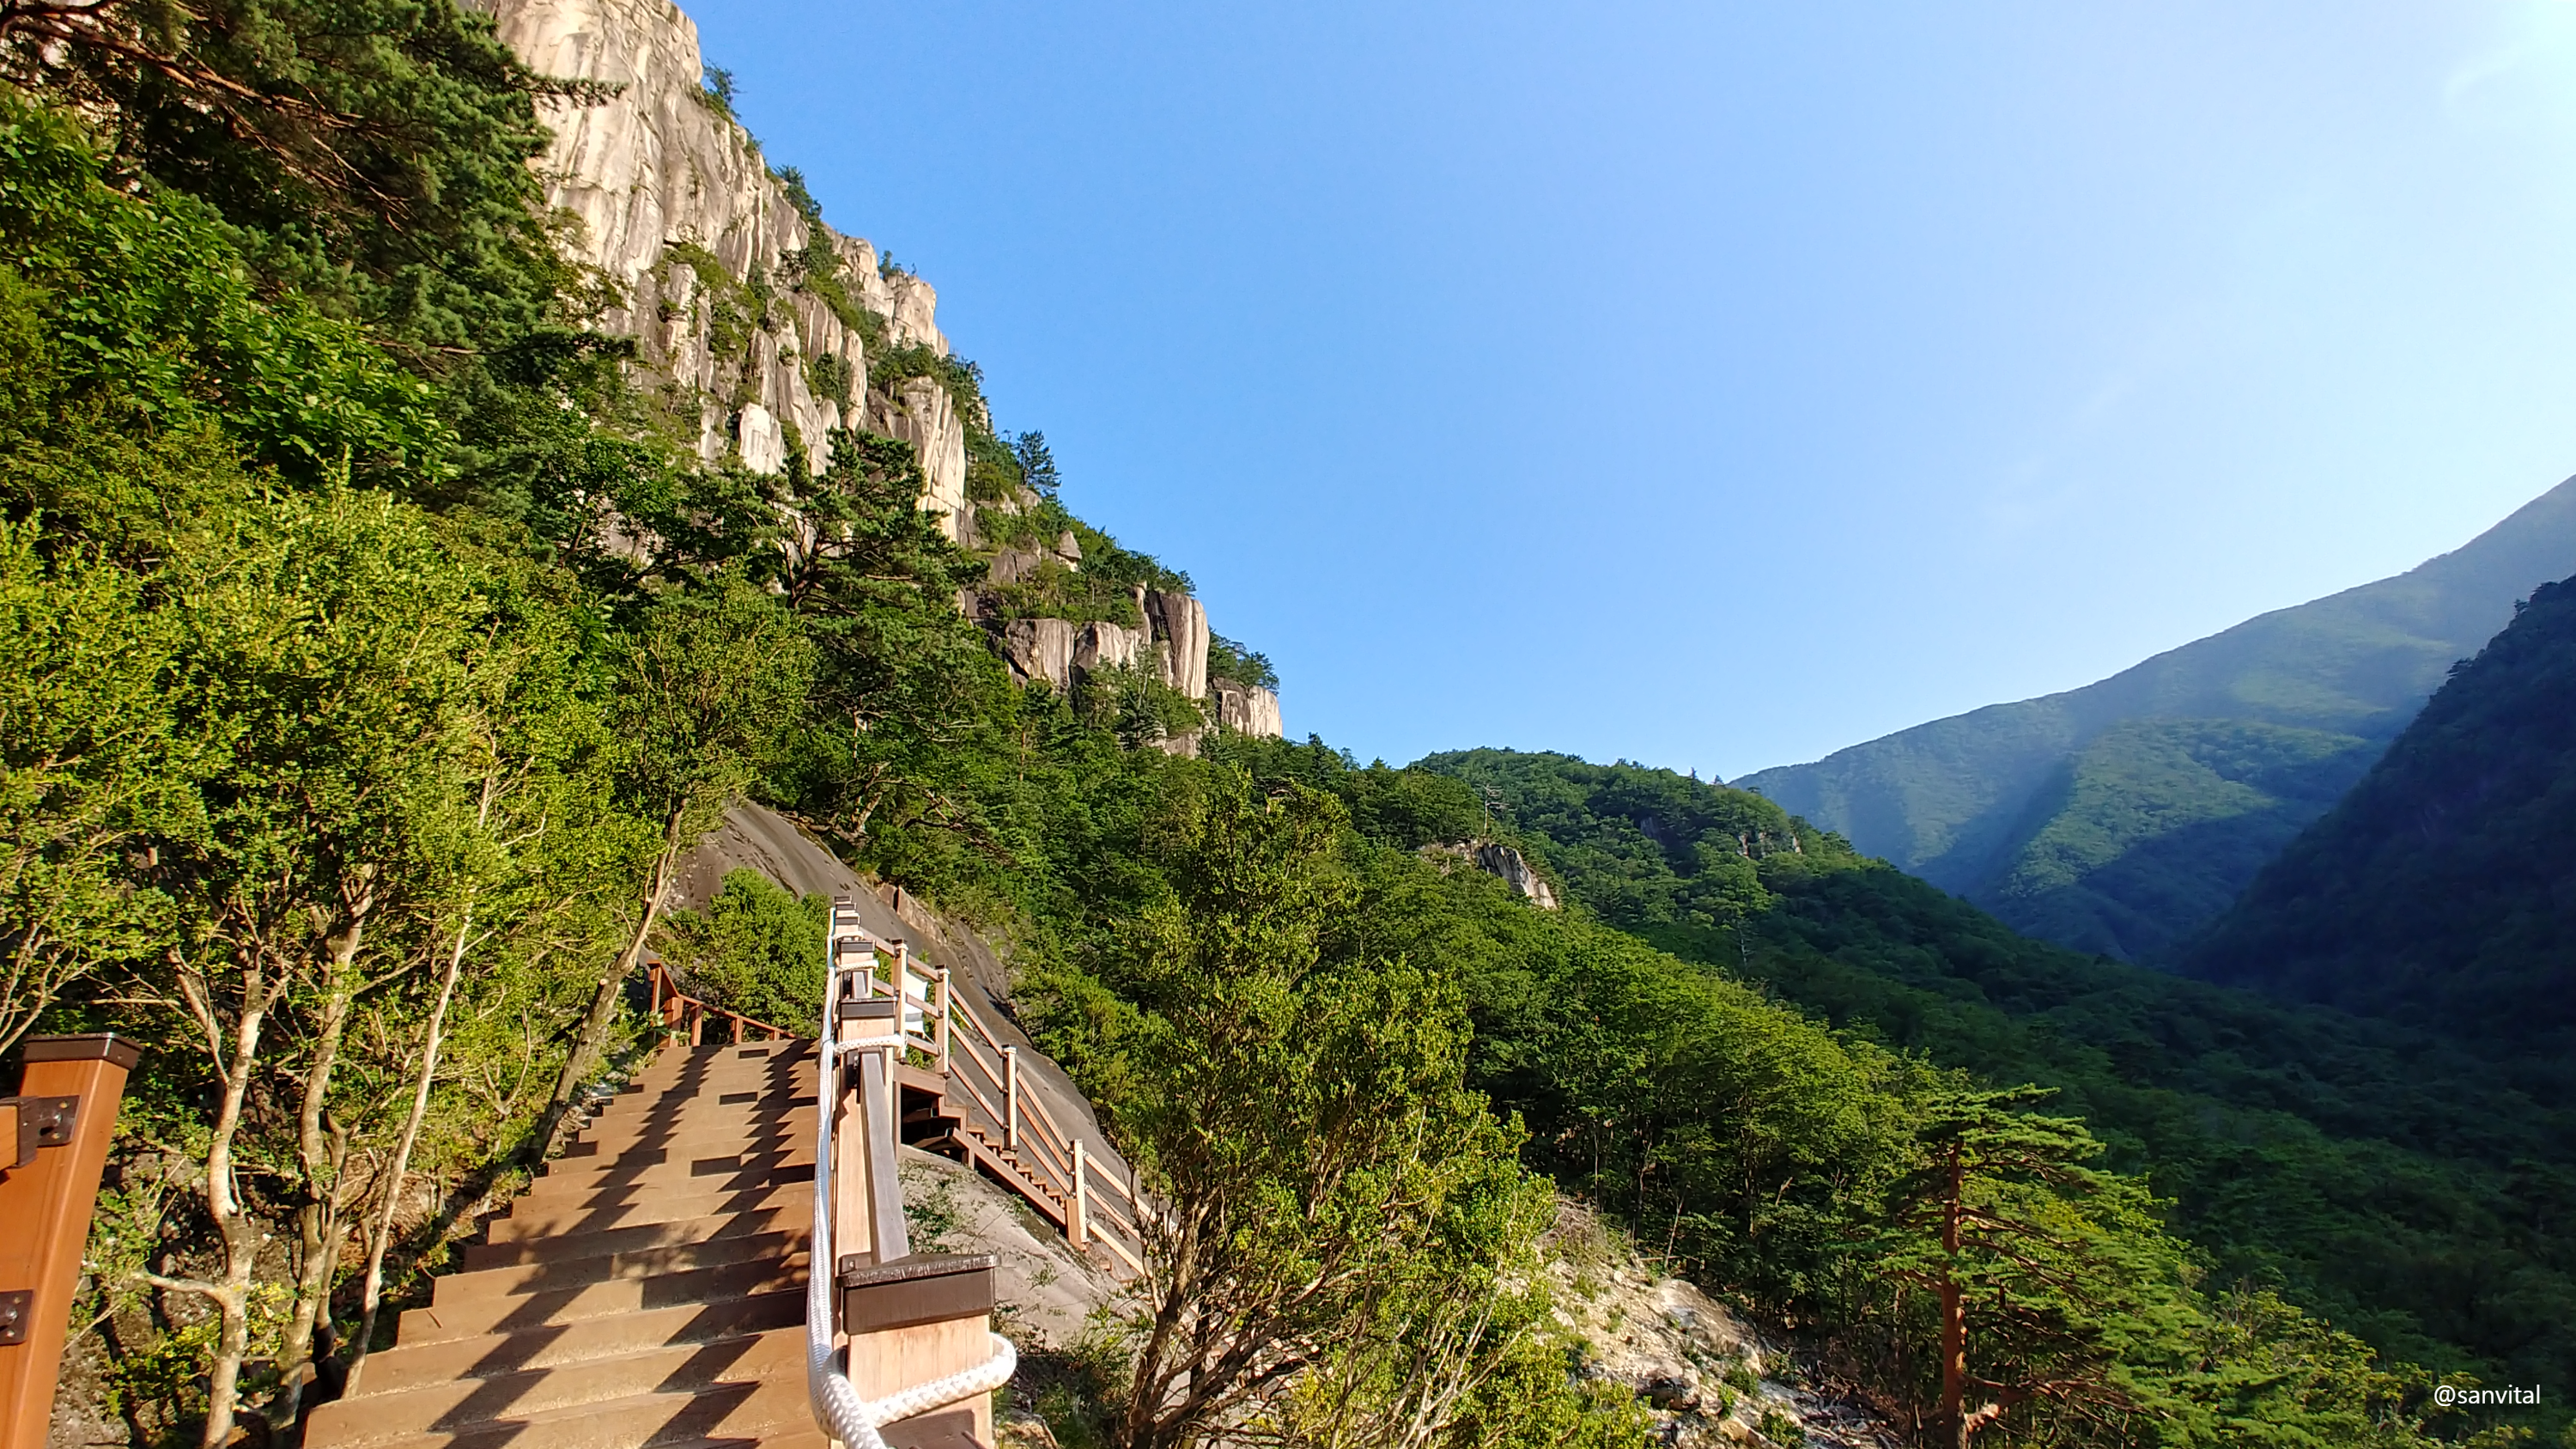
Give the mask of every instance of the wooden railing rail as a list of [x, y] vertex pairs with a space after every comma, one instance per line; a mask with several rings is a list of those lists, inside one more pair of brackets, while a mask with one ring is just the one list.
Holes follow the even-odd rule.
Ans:
[[914, 1255], [910, 1249], [896, 1158], [901, 1133], [897, 1061], [913, 1042], [899, 970], [889, 1000], [871, 990], [876, 953], [848, 901], [833, 907], [818, 1044], [816, 1142], [807, 1314], [808, 1386], [817, 1425], [848, 1449], [886, 1449], [880, 1429], [903, 1422], [903, 1443], [992, 1442], [991, 1393], [1010, 1379], [1017, 1360], [1009, 1342], [990, 1332], [994, 1259], [984, 1255]]
[[141, 1053], [135, 1043], [110, 1035], [26, 1037], [19, 1095], [0, 1100], [0, 1449], [39, 1449], [46, 1443], [55, 1390], [90, 1222], [126, 1080]]
[[1067, 1131], [1051, 1109], [1023, 1083], [1019, 1053], [958, 995], [951, 971], [915, 958], [904, 940], [880, 943], [857, 928], [854, 914], [832, 947], [834, 961], [865, 959], [865, 967], [852, 971], [852, 989], [863, 998], [891, 998], [886, 1034], [908, 1052], [919, 1054], [957, 1089], [962, 1112], [1000, 1142], [1005, 1175], [1017, 1174], [1025, 1197], [1063, 1228], [1076, 1247], [1101, 1248], [1103, 1255], [1133, 1274], [1143, 1272], [1143, 1212], [1130, 1185], [1102, 1172], [1081, 1135]]
[[663, 963], [655, 961], [648, 964], [647, 975], [651, 1015], [660, 1022], [667, 1036], [675, 1037], [684, 1032], [690, 1045], [704, 1045], [704, 1030], [710, 1019], [720, 1020], [730, 1028], [730, 1041], [737, 1044], [752, 1040], [773, 1041], [788, 1039], [794, 1033], [682, 993], [675, 977]]

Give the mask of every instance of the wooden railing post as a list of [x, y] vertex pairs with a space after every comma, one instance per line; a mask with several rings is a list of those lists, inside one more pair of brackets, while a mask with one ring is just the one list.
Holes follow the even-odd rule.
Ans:
[[951, 1018], [952, 996], [951, 971], [942, 967], [935, 974], [935, 1018], [934, 1029], [939, 1072], [945, 1075], [951, 1071]]
[[1014, 1151], [1018, 1149], [1020, 1113], [1020, 1092], [1017, 1047], [1013, 1045], [1003, 1045], [1006, 1108], [1003, 1126], [1005, 1149]]
[[39, 1449], [44, 1446], [85, 1243], [126, 1078], [141, 1054], [136, 1044], [110, 1035], [27, 1037], [20, 1093], [0, 1110], [0, 1124], [15, 1128], [0, 1135], [0, 1449]]
[[1072, 1190], [1068, 1198], [1067, 1239], [1077, 1248], [1087, 1246], [1089, 1241], [1086, 1169], [1086, 1150], [1082, 1139], [1075, 1134], [1072, 1145]]

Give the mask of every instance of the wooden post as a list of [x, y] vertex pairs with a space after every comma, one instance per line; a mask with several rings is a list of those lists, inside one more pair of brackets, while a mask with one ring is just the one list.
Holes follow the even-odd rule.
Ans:
[[952, 990], [950, 969], [942, 968], [935, 973], [935, 1004], [936, 1016], [934, 1028], [939, 1070], [944, 1077], [951, 1071], [951, 1034]]
[[27, 1037], [17, 1107], [19, 1130], [0, 1144], [0, 1182], [0, 1449], [39, 1449], [44, 1446], [84, 1247], [126, 1078], [141, 1054], [135, 1043], [107, 1035]]
[[1088, 1219], [1085, 1145], [1079, 1136], [1075, 1134], [1072, 1146], [1072, 1189], [1068, 1205], [1067, 1238], [1077, 1248], [1088, 1245]]
[[1006, 1044], [1002, 1049], [1004, 1063], [1006, 1114], [1003, 1126], [1005, 1149], [1017, 1151], [1020, 1115], [1020, 1094], [1018, 1060], [1016, 1046]]
[[703, 1006], [693, 1003], [692, 1008], [688, 1013], [690, 1045], [694, 1047], [703, 1044], [703, 1034], [705, 1015]]

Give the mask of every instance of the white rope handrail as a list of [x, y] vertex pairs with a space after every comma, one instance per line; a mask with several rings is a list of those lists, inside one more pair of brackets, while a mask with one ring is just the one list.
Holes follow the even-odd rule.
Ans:
[[988, 1334], [993, 1352], [984, 1363], [877, 1400], [860, 1399], [834, 1346], [834, 1294], [838, 1257], [833, 1235], [833, 1123], [845, 1053], [903, 1046], [902, 1036], [864, 1038], [841, 1044], [833, 1041], [840, 972], [827, 945], [826, 988], [818, 1046], [816, 1152], [812, 1230], [809, 1245], [807, 1311], [809, 1396], [819, 1426], [849, 1449], [886, 1449], [879, 1427], [1004, 1386], [1016, 1371], [1016, 1350], [1001, 1334]]

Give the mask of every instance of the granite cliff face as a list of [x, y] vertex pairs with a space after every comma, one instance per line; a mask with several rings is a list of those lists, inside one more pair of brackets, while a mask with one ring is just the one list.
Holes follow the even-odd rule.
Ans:
[[1147, 623], [1141, 630], [1114, 623], [1038, 618], [997, 621], [991, 625], [1004, 656], [1020, 683], [1043, 681], [1059, 692], [1071, 692], [1081, 677], [1103, 667], [1147, 665], [1160, 682], [1195, 700], [1209, 699], [1207, 671], [1209, 633], [1204, 605], [1188, 595], [1138, 589], [1135, 594], [1138, 613]]
[[[500, 38], [542, 75], [607, 83], [615, 95], [596, 105], [557, 104], [547, 117], [555, 138], [539, 164], [551, 205], [571, 221], [566, 246], [607, 285], [614, 300], [598, 320], [604, 330], [634, 339], [647, 388], [708, 464], [730, 459], [759, 474], [829, 465], [834, 430], [854, 427], [912, 444], [925, 479], [919, 506], [938, 515], [948, 537], [972, 549], [992, 549], [988, 583], [1002, 586], [1028, 579], [1048, 560], [1079, 571], [1082, 548], [1069, 530], [1052, 544], [1013, 548], [985, 538], [967, 489], [970, 431], [990, 431], [990, 419], [960, 416], [958, 396], [937, 377], [917, 375], [922, 350], [948, 358], [931, 285], [881, 262], [871, 243], [824, 226], [708, 88], [695, 23], [666, 0], [462, 0], [493, 18]], [[1043, 680], [1064, 694], [1102, 668], [1145, 666], [1165, 685], [1207, 706], [1213, 725], [1276, 738], [1282, 732], [1276, 695], [1222, 683], [1211, 700], [1207, 610], [1188, 594], [1135, 590], [1136, 627], [1053, 618], [987, 619], [997, 650], [1020, 681]], [[1035, 492], [981, 504], [1003, 522], [1040, 502]], [[813, 547], [812, 530], [793, 517], [793, 547]], [[872, 382], [870, 365], [892, 356], [908, 361]], [[967, 590], [960, 607], [981, 616], [982, 596]], [[1195, 731], [1167, 747], [1194, 749]]]
[[1558, 910], [1561, 904], [1551, 881], [1538, 873], [1518, 848], [1492, 840], [1476, 839], [1464, 841], [1436, 842], [1422, 846], [1418, 853], [1447, 873], [1454, 864], [1469, 864], [1504, 881], [1514, 892], [1539, 910]]
[[1213, 686], [1217, 707], [1218, 722], [1223, 728], [1256, 737], [1280, 738], [1285, 735], [1277, 694], [1266, 687], [1237, 685], [1229, 681], [1216, 681]]
[[[698, 453], [709, 463], [733, 456], [755, 472], [777, 473], [800, 448], [818, 469], [828, 462], [831, 429], [855, 424], [915, 444], [927, 483], [921, 504], [942, 514], [955, 537], [965, 515], [966, 434], [946, 391], [930, 378], [904, 378], [882, 395], [835, 398], [821, 378], [866, 378], [870, 351], [861, 322], [813, 291], [773, 285], [827, 253], [852, 309], [878, 318], [881, 349], [922, 345], [945, 357], [932, 286], [902, 271], [883, 270], [872, 244], [810, 223], [751, 137], [707, 95], [696, 27], [682, 11], [659, 0], [467, 0], [493, 17], [501, 37], [541, 74], [617, 85], [615, 97], [595, 106], [558, 106], [548, 117], [556, 138], [540, 164], [551, 204], [578, 223], [570, 247], [618, 294], [601, 325], [634, 340], [669, 409], [696, 422]], [[747, 302], [766, 315], [746, 318]]]

